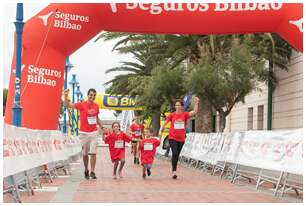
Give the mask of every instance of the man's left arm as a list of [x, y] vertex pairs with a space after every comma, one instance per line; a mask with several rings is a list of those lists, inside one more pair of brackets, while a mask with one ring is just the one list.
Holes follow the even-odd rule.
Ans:
[[97, 115], [97, 123], [99, 126], [101, 130], [103, 130], [103, 126], [102, 122]]

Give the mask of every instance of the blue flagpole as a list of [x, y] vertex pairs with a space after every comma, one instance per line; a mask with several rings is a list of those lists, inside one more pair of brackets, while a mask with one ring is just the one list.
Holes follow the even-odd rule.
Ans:
[[17, 5], [16, 22], [14, 22], [16, 30], [16, 52], [15, 56], [16, 60], [15, 71], [15, 92], [13, 110], [13, 125], [16, 126], [20, 127], [21, 125], [22, 109], [20, 100], [21, 82], [21, 62], [22, 42], [22, 34], [24, 25], [23, 18], [23, 4], [21, 3], [17, 3]]
[[[72, 74], [72, 79], [69, 83], [72, 87], [72, 102], [74, 105], [75, 101], [75, 88], [77, 84], [78, 86], [78, 83], [76, 79], [76, 74]], [[75, 129], [74, 125], [75, 121], [74, 123], [75, 119], [74, 108], [72, 108], [72, 114], [71, 116], [72, 120], [71, 131], [74, 136], [75, 134]]]
[[[21, 63], [22, 41], [22, 34], [24, 25], [23, 18], [23, 4], [21, 3], [17, 3], [16, 16], [16, 21], [14, 22], [16, 30], [16, 45], [15, 52], [16, 50], [15, 56], [16, 60], [15, 69], [15, 87], [14, 102], [12, 110], [13, 113], [12, 124], [17, 127], [21, 127], [22, 108], [21, 105], [20, 97], [21, 93], [20, 94], [21, 88]], [[11, 181], [15, 188], [18, 202], [21, 203], [20, 195], [17, 183], [16, 182], [14, 175], [10, 175], [12, 176], [9, 176], [9, 180]]]

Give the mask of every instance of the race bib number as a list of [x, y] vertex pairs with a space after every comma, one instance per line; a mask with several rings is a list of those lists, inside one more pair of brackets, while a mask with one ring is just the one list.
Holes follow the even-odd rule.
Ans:
[[174, 129], [185, 129], [185, 125], [183, 121], [175, 121], [174, 124]]
[[144, 151], [152, 151], [153, 149], [153, 144], [151, 143], [144, 143]]
[[115, 148], [118, 149], [124, 148], [124, 141], [122, 140], [118, 140], [116, 141], [115, 142]]
[[141, 136], [142, 134], [141, 130], [136, 130], [135, 133], [136, 136]]
[[97, 123], [96, 119], [97, 121], [96, 116], [91, 116], [89, 117], [88, 118], [88, 124], [91, 125], [95, 125]]

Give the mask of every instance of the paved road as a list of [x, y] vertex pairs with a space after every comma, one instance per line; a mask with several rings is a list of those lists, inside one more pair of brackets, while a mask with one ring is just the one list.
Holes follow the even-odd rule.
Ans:
[[53, 183], [59, 187], [56, 192], [38, 192], [32, 197], [24, 197], [24, 202], [119, 202], [198, 202], [203, 203], [216, 202], [220, 203], [245, 202], [249, 203], [266, 202], [289, 202], [284, 198], [276, 198], [270, 193], [256, 191], [253, 186], [244, 186], [232, 184], [228, 181], [206, 173], [180, 165], [178, 167], [178, 172], [179, 178], [176, 180], [171, 179], [170, 166], [170, 162], [163, 160], [155, 160], [152, 170], [152, 176], [143, 181], [142, 176], [142, 170], [140, 165], [134, 165], [132, 156], [130, 153], [130, 148], [127, 148], [126, 155], [126, 164], [124, 170], [124, 178], [116, 180], [112, 179], [112, 164], [109, 157], [108, 148], [104, 147], [98, 149], [96, 176], [97, 174], [98, 180], [85, 180], [83, 177], [83, 166], [81, 160], [76, 164], [73, 165], [73, 174], [69, 178], [63, 179], [58, 179]]

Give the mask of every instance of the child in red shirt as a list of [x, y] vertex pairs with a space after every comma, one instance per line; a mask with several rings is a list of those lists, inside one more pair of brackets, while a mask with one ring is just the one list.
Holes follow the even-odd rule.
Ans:
[[118, 173], [120, 178], [122, 178], [122, 170], [125, 163], [125, 142], [130, 142], [133, 138], [129, 136], [120, 130], [120, 126], [118, 122], [116, 122], [112, 124], [112, 126], [113, 132], [103, 137], [104, 142], [109, 145], [109, 150], [111, 159], [114, 164], [113, 174], [113, 178], [117, 180], [117, 168], [120, 161], [120, 165]]
[[144, 129], [144, 125], [140, 123], [139, 117], [137, 116], [135, 116], [133, 120], [133, 122], [130, 127], [130, 131], [133, 138], [132, 143], [132, 152], [134, 155], [134, 164], [139, 164], [139, 153], [137, 148], [139, 147], [139, 142], [142, 138], [143, 140]]
[[143, 171], [142, 176], [145, 180], [146, 176], [146, 172], [149, 177], [151, 174], [151, 170], [154, 159], [155, 153], [156, 153], [156, 149], [160, 144], [160, 138], [158, 139], [154, 137], [152, 133], [153, 133], [152, 129], [147, 129], [145, 132], [145, 137], [144, 139], [140, 141], [139, 148], [138, 148], [140, 153], [141, 159], [141, 164], [143, 168]]

